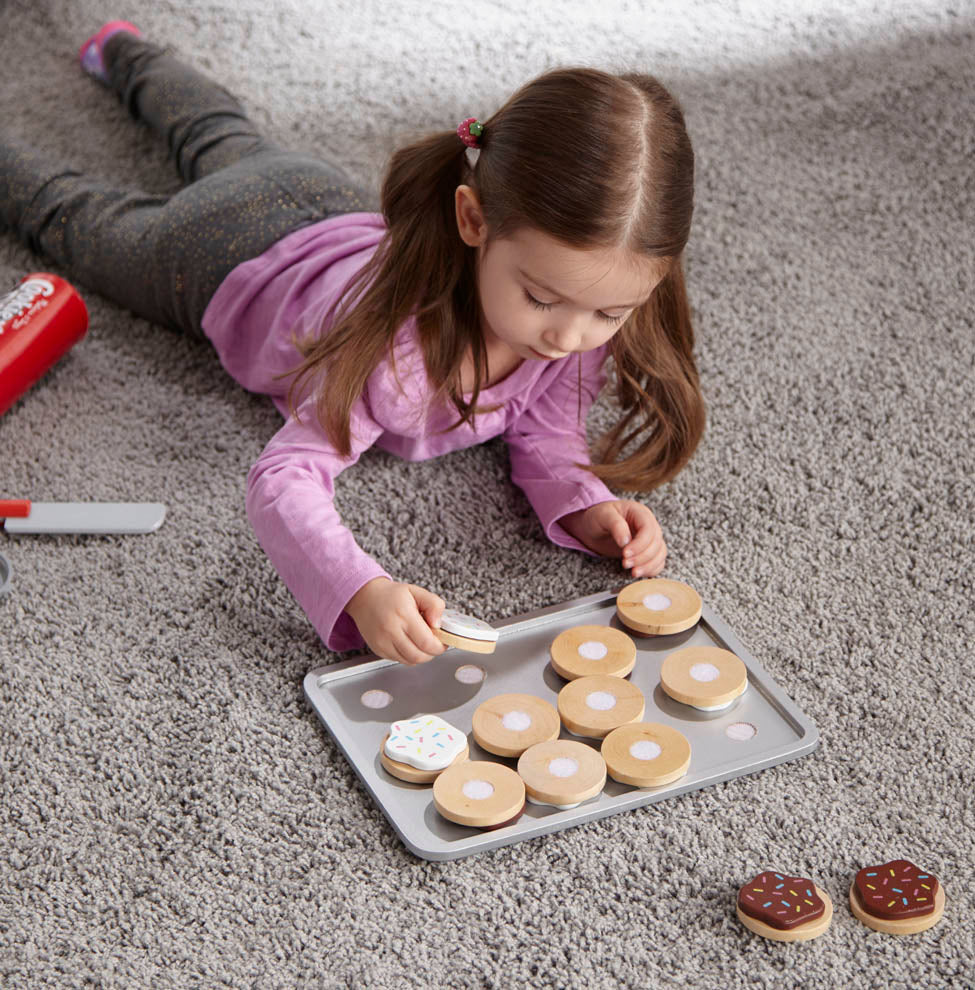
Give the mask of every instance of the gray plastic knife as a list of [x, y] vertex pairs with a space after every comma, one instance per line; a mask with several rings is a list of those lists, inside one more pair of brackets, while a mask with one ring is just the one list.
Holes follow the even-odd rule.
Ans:
[[12, 535], [33, 534], [136, 534], [153, 532], [161, 526], [166, 514], [166, 505], [159, 503], [49, 503], [26, 500], [0, 500], [0, 522], [5, 532]]

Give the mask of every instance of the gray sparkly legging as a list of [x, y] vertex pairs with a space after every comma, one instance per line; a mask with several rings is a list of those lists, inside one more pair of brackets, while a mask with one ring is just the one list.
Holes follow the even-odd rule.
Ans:
[[285, 150], [259, 135], [235, 96], [160, 48], [123, 32], [111, 37], [103, 50], [111, 86], [133, 115], [165, 139], [185, 186], [171, 196], [115, 189], [78, 171], [58, 167], [29, 150], [0, 139], [0, 225], [17, 233], [34, 251], [63, 267], [72, 279], [153, 322], [198, 335], [203, 311], [222, 280], [237, 264], [258, 255], [292, 230], [337, 214], [370, 209], [367, 195], [341, 168], [314, 155]]

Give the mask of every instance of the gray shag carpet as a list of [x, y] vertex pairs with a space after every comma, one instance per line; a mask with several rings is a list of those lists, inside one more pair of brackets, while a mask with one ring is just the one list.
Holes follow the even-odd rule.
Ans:
[[[666, 574], [694, 585], [819, 729], [823, 743], [812, 756], [668, 801], [460, 861], [429, 864], [404, 848], [302, 697], [303, 674], [342, 657], [327, 652], [256, 543], [242, 505], [245, 471], [281, 422], [267, 399], [245, 393], [223, 371], [207, 343], [179, 338], [88, 292], [90, 334], [0, 420], [0, 494], [47, 500], [165, 501], [169, 519], [153, 536], [0, 538], [15, 580], [0, 609], [0, 982], [6, 987], [819, 987], [960, 988], [974, 985], [973, 524], [975, 497], [973, 284], [975, 5], [844, 0], [779, 4], [471, 1], [465, 4], [324, 0], [122, 0], [8, 0], [0, 5], [0, 132], [118, 183], [167, 192], [178, 183], [162, 147], [76, 66], [77, 45], [107, 19], [126, 18], [235, 90], [272, 137], [334, 156], [376, 194], [383, 165], [397, 140], [493, 111], [526, 79], [558, 63], [648, 69], [681, 98], [698, 155], [698, 196], [688, 269], [710, 425], [691, 466], [661, 490], [641, 496], [660, 518], [671, 550]], [[373, 450], [339, 479], [338, 506], [362, 545], [398, 577], [435, 590], [454, 606], [497, 620], [622, 585], [619, 565], [550, 545], [509, 473], [502, 442], [413, 465]], [[904, 856], [938, 874], [949, 895], [944, 920], [923, 935], [900, 939], [868, 931], [848, 911], [845, 891], [860, 865]], [[784, 946], [747, 933], [733, 914], [737, 886], [767, 866], [814, 877], [837, 907], [830, 931], [811, 943]], [[45, 265], [7, 233], [0, 234], [0, 288]], [[605, 397], [589, 419], [594, 438], [614, 415]]]

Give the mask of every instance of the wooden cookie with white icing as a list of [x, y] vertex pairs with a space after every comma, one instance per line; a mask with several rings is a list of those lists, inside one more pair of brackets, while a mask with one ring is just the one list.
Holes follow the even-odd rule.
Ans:
[[629, 628], [645, 635], [670, 635], [686, 630], [697, 623], [702, 613], [702, 601], [700, 596], [693, 588], [681, 582], [660, 578], [638, 580], [624, 587], [617, 597], [617, 614], [621, 622]]
[[602, 792], [606, 778], [606, 765], [600, 753], [585, 743], [562, 739], [557, 739], [532, 746], [520, 756], [517, 767], [518, 773], [525, 783], [527, 798], [533, 803], [553, 806], [562, 810], [572, 808]]
[[504, 757], [519, 757], [528, 747], [559, 737], [561, 726], [558, 713], [547, 701], [528, 694], [511, 693], [496, 696], [485, 701], [475, 711], [472, 718], [472, 733], [476, 742], [489, 753]]
[[608, 733], [603, 740], [601, 750], [609, 775], [619, 782], [640, 788], [664, 786], [687, 774], [691, 757], [691, 747], [687, 738], [678, 730], [660, 723], [640, 722], [621, 726]]
[[466, 651], [487, 654], [495, 652], [499, 636], [499, 631], [485, 622], [475, 617], [464, 614], [454, 609], [445, 609], [441, 617], [440, 627], [432, 630], [445, 645], [452, 646]]
[[551, 664], [557, 673], [567, 680], [600, 674], [624, 677], [633, 670], [636, 659], [636, 646], [632, 639], [622, 631], [603, 625], [579, 625], [563, 631], [553, 641], [550, 647]]
[[433, 798], [436, 809], [444, 818], [462, 825], [487, 829], [503, 827], [514, 822], [524, 810], [526, 794], [524, 782], [515, 771], [501, 764], [485, 761], [469, 761], [449, 767], [439, 775], [433, 784]]
[[381, 763], [388, 772], [402, 780], [414, 783], [430, 783], [448, 766], [468, 759], [469, 751], [466, 735], [436, 715], [420, 715], [413, 718], [392, 723], [389, 732], [383, 741], [380, 752]]
[[594, 675], [571, 680], [558, 694], [558, 712], [564, 726], [576, 735], [601, 739], [609, 732], [621, 725], [641, 720], [645, 709], [645, 700], [641, 691], [629, 681], [623, 678], [606, 675]]
[[935, 925], [943, 917], [946, 900], [944, 891], [936, 876], [919, 868], [911, 862], [902, 859], [860, 869], [850, 887], [849, 900], [852, 912], [865, 925], [884, 934], [905, 935], [919, 933]]
[[666, 657], [661, 668], [661, 685], [665, 693], [678, 702], [706, 711], [715, 711], [728, 707], [747, 688], [747, 667], [733, 652], [712, 646], [693, 646], [676, 651]]

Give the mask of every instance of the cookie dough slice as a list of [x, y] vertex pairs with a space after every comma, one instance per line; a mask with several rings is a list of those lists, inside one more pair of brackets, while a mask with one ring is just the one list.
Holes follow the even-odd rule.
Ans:
[[654, 578], [636, 581], [624, 587], [617, 597], [617, 614], [621, 622], [629, 628], [645, 635], [670, 635], [686, 630], [697, 623], [702, 613], [702, 601], [700, 595], [687, 584], [669, 579]]
[[600, 753], [585, 743], [561, 739], [536, 744], [525, 751], [518, 760], [517, 770], [525, 785], [528, 800], [537, 804], [550, 805], [563, 810], [573, 808], [601, 792], [606, 781], [606, 765]]
[[608, 733], [603, 740], [601, 750], [609, 775], [619, 782], [640, 788], [664, 786], [687, 774], [691, 756], [690, 742], [680, 731], [660, 723], [640, 722], [621, 726]]
[[486, 761], [469, 761], [449, 767], [439, 775], [433, 784], [433, 798], [436, 809], [443, 817], [458, 824], [485, 829], [501, 828], [516, 821], [524, 811], [526, 791], [521, 777], [513, 770], [500, 764]]
[[636, 658], [636, 645], [626, 633], [606, 625], [579, 625], [563, 631], [553, 641], [550, 647], [551, 664], [557, 673], [567, 680], [600, 674], [624, 677], [634, 669]]
[[469, 756], [469, 748], [465, 734], [436, 715], [420, 715], [413, 718], [392, 723], [380, 749], [380, 760], [386, 771], [398, 778], [411, 783], [431, 783], [447, 766], [467, 760]]
[[445, 609], [441, 617], [440, 627], [433, 630], [440, 640], [447, 645], [471, 652], [489, 654], [495, 651], [500, 634], [498, 630], [478, 618], [464, 614], [454, 609]]
[[860, 869], [851, 885], [849, 897], [851, 909], [856, 917], [865, 925], [882, 933], [900, 935], [915, 934], [932, 927], [943, 917], [945, 905], [945, 894], [936, 876], [921, 869], [908, 860], [902, 859]]
[[483, 702], [475, 711], [472, 718], [472, 732], [476, 742], [489, 753], [504, 757], [518, 757], [528, 748], [538, 743], [555, 739], [559, 736], [561, 725], [558, 713], [547, 701], [528, 694], [511, 693], [496, 696]]
[[715, 711], [728, 707], [747, 688], [747, 669], [742, 661], [734, 653], [717, 647], [705, 646], [695, 646], [676, 651], [665, 658], [661, 670], [661, 685], [665, 693], [678, 702], [706, 711]]
[[641, 691], [627, 679], [605, 675], [594, 675], [575, 679], [566, 684], [559, 693], [557, 701], [559, 714], [564, 726], [576, 735], [600, 739], [618, 726], [641, 720], [645, 710], [645, 700]]
[[829, 895], [808, 879], [783, 874], [773, 871], [765, 871], [740, 887], [737, 900], [737, 917], [748, 929], [769, 939], [786, 942], [810, 940], [825, 932], [831, 923], [833, 910]]

